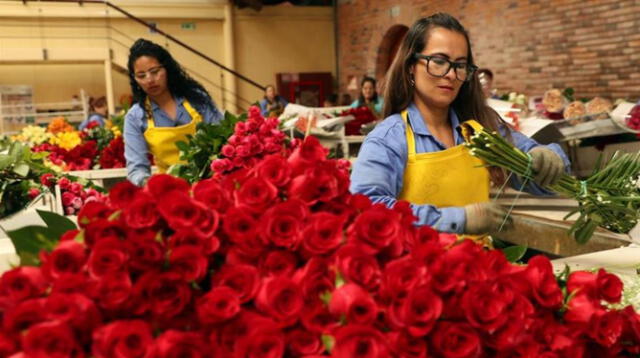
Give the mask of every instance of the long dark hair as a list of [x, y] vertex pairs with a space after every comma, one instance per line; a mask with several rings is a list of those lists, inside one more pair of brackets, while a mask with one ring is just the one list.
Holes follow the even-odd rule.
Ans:
[[[414, 97], [414, 88], [410, 70], [417, 61], [414, 55], [425, 50], [427, 38], [431, 29], [439, 27], [460, 33], [465, 37], [468, 48], [467, 62], [471, 65], [475, 65], [468, 33], [455, 17], [445, 13], [438, 13], [417, 20], [408, 31], [387, 75], [384, 91], [384, 107], [383, 112], [385, 118], [393, 114], [402, 112], [410, 105]], [[451, 105], [462, 122], [472, 119], [476, 120], [487, 129], [498, 131], [499, 123], [504, 123], [494, 110], [487, 106], [478, 77], [473, 75], [471, 80], [464, 82], [457, 96]], [[492, 181], [497, 184], [504, 182], [504, 173], [492, 167], [491, 173]]]
[[134, 64], [137, 59], [143, 56], [154, 57], [165, 68], [167, 75], [167, 86], [172, 95], [185, 98], [195, 106], [203, 107], [206, 106], [213, 106], [213, 102], [210, 95], [202, 85], [188, 75], [165, 48], [151, 41], [140, 38], [131, 46], [128, 61], [128, 66], [130, 83], [133, 95], [133, 101], [143, 107], [147, 95], [141, 87], [136, 81], [134, 75]]
[[366, 101], [363, 94], [362, 93], [362, 89], [365, 83], [370, 82], [372, 85], [374, 89], [374, 94], [372, 98], [371, 97], [371, 102], [375, 103], [376, 102], [378, 98], [378, 94], [376, 88], [376, 81], [373, 77], [366, 76], [361, 80], [360, 87], [360, 92], [358, 100], [358, 102], [360, 106], [364, 106], [366, 103]]

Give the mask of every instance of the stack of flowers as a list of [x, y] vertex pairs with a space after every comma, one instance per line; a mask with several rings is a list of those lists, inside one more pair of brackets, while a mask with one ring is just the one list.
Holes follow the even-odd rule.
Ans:
[[361, 129], [362, 125], [368, 123], [373, 122], [377, 119], [373, 113], [367, 106], [362, 106], [357, 108], [353, 108], [342, 112], [341, 116], [353, 115], [355, 119], [345, 124], [345, 135], [361, 135]]
[[[392, 209], [372, 204], [368, 198], [348, 193], [348, 166], [344, 161], [326, 160], [326, 150], [310, 136], [293, 148], [282, 144], [275, 155], [243, 156], [243, 161], [256, 159], [252, 167], [237, 165], [237, 169], [194, 184], [166, 175], [153, 176], [143, 189], [123, 182], [110, 191], [108, 203], [90, 202], [79, 212], [80, 229], [67, 232], [51, 252], [41, 252], [41, 267], [18, 267], [4, 274], [0, 281], [1, 310], [0, 355], [38, 357], [329, 357], [610, 357], [640, 354], [640, 317], [630, 306], [621, 310], [608, 309], [602, 302], [619, 302], [622, 285], [617, 277], [602, 271], [596, 273], [578, 272], [555, 278], [548, 258], [536, 256], [525, 266], [508, 263], [501, 251], [488, 251], [471, 241], [440, 234], [427, 227], [416, 228], [409, 204], [401, 201]], [[265, 127], [265, 133], [256, 132], [259, 144], [274, 134]], [[239, 125], [236, 137], [247, 136], [247, 128]]]
[[282, 131], [278, 130], [279, 122], [277, 118], [273, 117], [265, 119], [261, 116], [259, 108], [253, 106], [249, 109], [248, 120], [235, 123], [235, 133], [229, 137], [226, 144], [222, 146], [219, 154], [218, 159], [212, 161], [211, 168], [215, 175], [219, 176], [240, 168], [251, 168], [266, 155], [280, 153], [282, 152], [287, 153], [287, 149], [283, 147], [286, 136]]
[[30, 146], [34, 146], [42, 144], [49, 141], [51, 134], [43, 127], [32, 125], [30, 125], [25, 127], [17, 134], [11, 137], [11, 140], [24, 143]]
[[98, 162], [100, 167], [104, 169], [115, 168], [124, 168], [126, 165], [124, 154], [124, 144], [123, 140], [121, 136], [117, 136], [105, 147], [100, 154]]
[[56, 134], [62, 132], [70, 132], [74, 131], [74, 129], [64, 117], [57, 117], [52, 119], [47, 128], [47, 132], [51, 133], [52, 134]]
[[48, 188], [53, 192], [56, 184], [59, 186], [61, 194], [61, 199], [65, 215], [77, 215], [81, 208], [86, 204], [92, 202], [101, 202], [106, 201], [106, 196], [103, 194], [92, 188], [85, 188], [80, 182], [72, 182], [69, 178], [65, 177], [56, 178], [53, 174], [48, 173], [41, 176], [41, 184]]

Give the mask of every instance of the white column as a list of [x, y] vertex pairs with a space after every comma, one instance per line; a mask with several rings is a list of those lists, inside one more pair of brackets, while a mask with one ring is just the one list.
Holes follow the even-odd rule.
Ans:
[[115, 103], [113, 90], [112, 67], [111, 60], [108, 59], [104, 61], [105, 80], [106, 92], [106, 96], [109, 114], [111, 115], [115, 114]]

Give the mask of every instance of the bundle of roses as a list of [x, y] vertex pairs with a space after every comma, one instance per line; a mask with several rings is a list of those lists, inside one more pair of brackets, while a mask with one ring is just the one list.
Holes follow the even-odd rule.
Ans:
[[100, 168], [104, 169], [117, 168], [124, 168], [126, 165], [126, 161], [124, 155], [124, 144], [122, 136], [118, 136], [109, 142], [109, 143], [101, 152], [98, 160]]
[[[54, 187], [56, 184], [59, 186], [61, 195], [61, 200], [65, 216], [66, 215], [76, 215], [84, 205], [93, 201], [106, 201], [106, 196], [103, 194], [92, 188], [85, 188], [80, 182], [72, 182], [68, 177], [56, 177], [50, 173], [46, 173], [40, 178], [41, 184], [50, 189], [50, 191], [55, 192]], [[29, 195], [33, 195], [31, 191]]]
[[354, 119], [350, 121], [345, 124], [345, 135], [361, 135], [361, 129], [362, 125], [373, 122], [377, 119], [371, 110], [371, 109], [365, 106], [362, 106], [357, 108], [352, 108], [348, 110], [343, 111], [341, 115], [344, 116], [351, 115], [355, 117]]
[[78, 215], [79, 229], [67, 232], [53, 251], [41, 253], [41, 267], [19, 267], [4, 274], [0, 280], [2, 327], [0, 334], [0, 356], [27, 357], [339, 357], [620, 357], [640, 354], [640, 318], [630, 306], [622, 310], [608, 309], [604, 302], [619, 302], [623, 285], [616, 276], [603, 272], [575, 272], [558, 281], [547, 258], [537, 255], [525, 266], [510, 264], [501, 251], [489, 251], [473, 242], [412, 225], [415, 219], [407, 202], [398, 202], [393, 209], [371, 203], [367, 197], [348, 193], [348, 166], [344, 161], [326, 160], [327, 151], [313, 137], [308, 137], [287, 156], [284, 146], [277, 154], [262, 156], [252, 168], [243, 168], [190, 185], [186, 181], [166, 175], [154, 175], [142, 189], [125, 182], [113, 187], [107, 202], [87, 203]]

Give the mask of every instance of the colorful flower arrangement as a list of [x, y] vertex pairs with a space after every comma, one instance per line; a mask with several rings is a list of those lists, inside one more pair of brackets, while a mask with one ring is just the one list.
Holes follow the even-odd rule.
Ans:
[[[605, 271], [567, 273], [555, 278], [548, 258], [536, 255], [527, 265], [510, 264], [501, 251], [487, 250], [476, 243], [413, 225], [415, 218], [407, 202], [400, 202], [392, 209], [371, 203], [367, 197], [349, 194], [348, 162], [326, 159], [327, 152], [314, 137], [307, 137], [303, 142], [281, 143], [273, 155], [255, 149], [230, 169], [193, 185], [168, 175], [153, 175], [143, 189], [124, 181], [110, 191], [108, 202], [88, 202], [78, 214], [79, 229], [66, 232], [51, 252], [42, 251], [40, 267], [17, 267], [0, 277], [1, 318], [0, 355], [18, 357], [339, 357], [614, 357], [640, 354], [640, 317], [630, 306], [620, 310], [607, 308], [603, 302], [620, 302], [622, 281]], [[250, 129], [260, 144], [274, 136], [268, 124], [264, 133]], [[248, 122], [235, 133], [241, 144], [248, 133]]]
[[124, 151], [124, 146], [120, 135], [121, 131], [119, 126], [109, 122], [109, 126], [103, 127], [94, 122], [81, 132], [74, 130], [64, 118], [55, 118], [46, 129], [40, 127], [32, 126], [25, 127], [20, 134], [13, 136], [12, 140], [26, 143], [30, 145], [33, 152], [49, 152], [45, 165], [51, 169], [57, 171], [71, 171], [97, 169], [121, 168], [125, 166]]
[[50, 191], [55, 192], [54, 187], [57, 183], [60, 189], [61, 199], [65, 215], [77, 215], [81, 208], [86, 204], [92, 202], [101, 202], [106, 201], [106, 196], [95, 189], [86, 187], [79, 182], [75, 182], [66, 177], [55, 177], [53, 174], [47, 173], [40, 178], [41, 184], [49, 189]]

